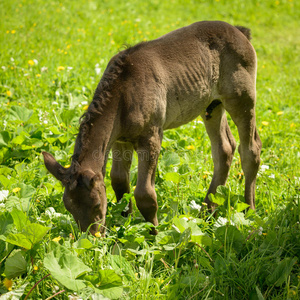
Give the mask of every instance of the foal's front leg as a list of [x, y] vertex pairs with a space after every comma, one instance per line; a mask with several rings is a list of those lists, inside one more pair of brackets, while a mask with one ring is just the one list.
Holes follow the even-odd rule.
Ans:
[[[125, 193], [130, 193], [130, 168], [132, 160], [133, 148], [132, 144], [128, 143], [121, 143], [115, 142], [112, 148], [113, 160], [111, 172], [110, 174], [111, 178], [111, 183], [117, 199], [117, 201], [120, 201]], [[128, 214], [132, 212], [132, 204], [130, 200], [128, 210], [122, 212], [122, 216], [128, 216]]]
[[[146, 221], [151, 222], [154, 226], [158, 226], [157, 214], [158, 206], [157, 202], [157, 198], [155, 190], [155, 174], [158, 158], [160, 152], [162, 137], [162, 129], [155, 127], [150, 129], [151, 136], [144, 136], [140, 138], [137, 144], [136, 150], [138, 155], [138, 177], [136, 187], [134, 194], [136, 201], [137, 206], [139, 210], [144, 217]], [[154, 227], [150, 234], [158, 234]]]

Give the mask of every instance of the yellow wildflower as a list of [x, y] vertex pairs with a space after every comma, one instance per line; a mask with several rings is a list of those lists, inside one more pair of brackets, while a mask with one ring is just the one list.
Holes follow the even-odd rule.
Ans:
[[52, 239], [52, 241], [57, 242], [57, 243], [61, 240], [61, 236], [59, 236], [57, 237]]
[[70, 164], [68, 164], [64, 166], [66, 167], [64, 168], [69, 168], [70, 166]]
[[19, 192], [21, 189], [22, 188], [17, 187], [12, 190], [15, 194], [16, 193]]
[[262, 121], [262, 125], [267, 126], [269, 125], [269, 122], [265, 121]]
[[191, 150], [195, 150], [195, 146], [194, 145], [190, 145], [186, 147], [188, 148], [186, 149]]
[[29, 60], [28, 63], [31, 67], [32, 66], [35, 64], [33, 60]]
[[34, 271], [37, 271], [38, 270], [38, 266], [34, 265], [33, 268]]
[[12, 288], [12, 285], [13, 283], [11, 279], [5, 278], [3, 281], [3, 285], [9, 290], [13, 289]]
[[101, 233], [100, 232], [96, 232], [95, 235], [95, 237], [99, 238], [100, 236], [101, 238]]
[[290, 126], [291, 128], [296, 127], [295, 123], [291, 123]]
[[85, 105], [85, 107], [84, 105], [82, 109], [84, 110], [87, 110], [89, 106], [88, 105]]
[[11, 33], [14, 34], [16, 33], [16, 30], [12, 30]]
[[59, 72], [66, 69], [64, 68], [66, 67], [61, 66], [60, 65], [57, 69], [58, 73]]
[[9, 98], [10, 97], [12, 96], [12, 92], [8, 90], [7, 92], [6, 90], [6, 94]]
[[41, 77], [41, 74], [36, 74], [37, 79], [38, 78]]
[[279, 116], [283, 114], [285, 112], [282, 111], [278, 111], [277, 114]]

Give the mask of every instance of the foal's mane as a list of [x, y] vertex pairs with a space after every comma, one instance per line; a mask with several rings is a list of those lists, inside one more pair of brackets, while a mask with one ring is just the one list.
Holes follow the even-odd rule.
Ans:
[[[85, 154], [89, 146], [90, 142], [89, 137], [89, 133], [92, 126], [96, 119], [101, 116], [107, 104], [109, 104], [112, 97], [112, 91], [114, 84], [116, 80], [124, 70], [124, 66], [130, 53], [139, 48], [145, 42], [143, 42], [120, 52], [110, 61], [95, 91], [92, 102], [90, 104], [86, 112], [81, 116], [80, 121], [80, 127], [75, 146], [74, 153], [72, 157], [72, 163], [75, 169], [78, 169], [74, 166], [79, 163]], [[73, 170], [74, 174], [78, 170]]]

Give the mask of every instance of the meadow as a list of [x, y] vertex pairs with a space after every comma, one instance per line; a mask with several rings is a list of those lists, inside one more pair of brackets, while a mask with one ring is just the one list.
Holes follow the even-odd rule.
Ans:
[[[239, 299], [300, 299], [300, 170], [299, 166], [300, 92], [300, 2], [295, 0], [219, 0], [119, 1], [115, 0], [89, 1], [0, 0], [0, 239], [0, 299]], [[216, 218], [207, 211], [203, 203], [213, 172], [210, 143], [201, 118], [179, 128], [165, 132], [156, 177], [156, 189], [159, 205], [158, 236], [149, 236], [149, 224], [145, 223], [136, 206], [130, 218], [122, 218], [121, 213], [133, 194], [128, 194], [118, 204], [111, 188], [109, 174], [111, 162], [109, 158], [105, 180], [108, 200], [107, 227], [106, 237], [95, 237], [79, 231], [72, 217], [66, 210], [62, 201], [63, 187], [44, 167], [41, 151], [51, 152], [63, 166], [69, 165], [79, 124], [79, 118], [86, 110], [109, 59], [128, 45], [156, 38], [170, 31], [200, 20], [222, 20], [232, 24], [250, 27], [258, 58], [257, 89], [257, 125], [263, 145], [256, 192], [256, 211], [244, 212], [244, 178], [237, 150], [226, 186], [218, 189], [215, 200], [219, 204]], [[131, 177], [132, 192], [136, 184], [137, 160], [134, 156]], [[238, 142], [237, 130], [228, 116], [231, 129]]]

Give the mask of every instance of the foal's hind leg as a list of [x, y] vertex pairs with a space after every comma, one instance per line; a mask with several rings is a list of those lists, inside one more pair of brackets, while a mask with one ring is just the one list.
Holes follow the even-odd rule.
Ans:
[[[120, 201], [125, 193], [130, 193], [130, 168], [132, 160], [133, 148], [132, 144], [126, 143], [115, 143], [112, 147], [113, 160], [111, 172], [110, 174], [111, 178], [111, 183], [114, 191], [116, 195], [117, 201]], [[132, 204], [130, 200], [128, 210], [122, 213], [123, 216], [127, 216], [132, 210]]]
[[208, 208], [213, 208], [213, 205], [208, 198], [209, 193], [215, 193], [218, 186], [221, 185], [225, 185], [236, 146], [236, 143], [232, 134], [229, 127], [227, 120], [225, 111], [223, 105], [219, 104], [218, 106], [214, 108], [211, 114], [209, 119], [202, 115], [204, 122], [205, 126], [211, 142], [212, 155], [214, 166], [214, 171], [212, 181], [209, 188], [206, 196], [205, 201], [208, 205]]
[[251, 97], [251, 94], [245, 93], [243, 95], [237, 98], [225, 101], [225, 107], [231, 116], [238, 129], [240, 140], [240, 144], [238, 149], [241, 157], [242, 168], [245, 176], [245, 198], [246, 202], [250, 207], [251, 209], [255, 209], [255, 188], [256, 178], [260, 163], [260, 155], [262, 144], [256, 128], [255, 113], [255, 97]]
[[[136, 187], [134, 194], [136, 201], [137, 206], [139, 210], [144, 217], [146, 221], [151, 222], [154, 226], [158, 226], [157, 214], [158, 206], [157, 202], [157, 198], [155, 190], [155, 174], [158, 158], [160, 152], [162, 137], [162, 129], [155, 127], [153, 127], [146, 133], [150, 135], [140, 137], [140, 138], [136, 146], [136, 150], [138, 155], [138, 177]], [[154, 228], [151, 233], [153, 234], [157, 234], [157, 232]]]

